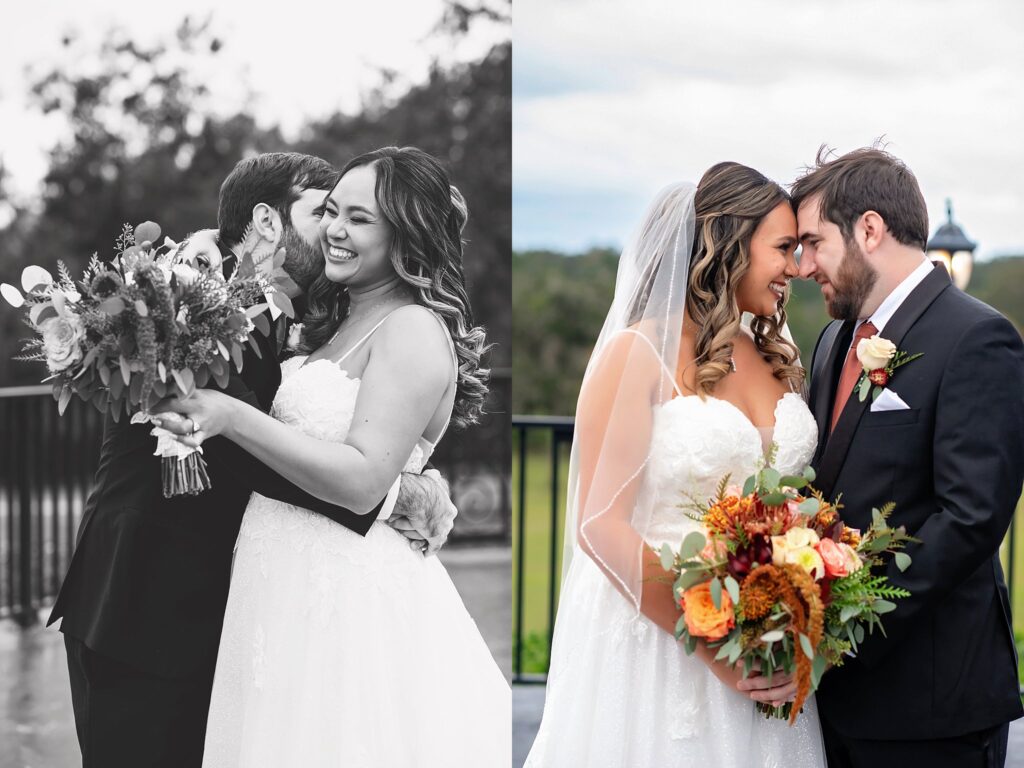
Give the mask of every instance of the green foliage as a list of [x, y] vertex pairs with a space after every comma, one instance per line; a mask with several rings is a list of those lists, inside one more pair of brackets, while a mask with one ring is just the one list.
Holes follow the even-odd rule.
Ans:
[[[514, 404], [515, 413], [573, 415], [583, 373], [613, 295], [618, 253], [612, 249], [597, 249], [576, 256], [547, 251], [526, 251], [513, 253], [512, 279], [516, 342], [513, 350]], [[976, 263], [968, 292], [999, 310], [1024, 332], [1024, 256], [1013, 256]], [[818, 336], [829, 320], [817, 284], [794, 279], [787, 311], [789, 327], [801, 352], [802, 362], [809, 367]]]

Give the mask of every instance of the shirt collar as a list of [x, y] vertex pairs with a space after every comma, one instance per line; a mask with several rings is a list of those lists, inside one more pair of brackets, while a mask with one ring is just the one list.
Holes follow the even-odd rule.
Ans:
[[[933, 262], [927, 258], [887, 296], [868, 320], [875, 326], [877, 334], [881, 334], [885, 326], [902, 304], [912, 292], [931, 272], [934, 266]], [[858, 320], [854, 331], [862, 324], [865, 320]]]

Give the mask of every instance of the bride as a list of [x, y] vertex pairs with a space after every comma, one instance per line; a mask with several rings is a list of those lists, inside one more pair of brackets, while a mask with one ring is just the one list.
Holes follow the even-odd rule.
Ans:
[[[231, 587], [217, 661], [203, 766], [370, 766], [475, 767], [507, 764], [510, 752], [510, 690], [441, 563], [412, 550], [401, 534], [379, 520], [364, 539], [318, 515], [254, 494], [247, 508], [236, 545]], [[370, 510], [403, 471], [420, 472], [450, 422], [461, 428], [478, 419], [486, 392], [486, 371], [478, 367], [485, 348], [483, 329], [474, 327], [463, 278], [461, 232], [468, 212], [438, 160], [417, 149], [389, 147], [352, 159], [325, 201], [319, 232], [325, 259], [324, 273], [313, 287], [299, 355], [287, 361], [270, 416], [215, 391], [203, 390], [173, 406], [197, 425], [193, 444], [221, 433], [311, 494], [355, 510]]]
[[[676, 185], [663, 190], [651, 205], [637, 235], [620, 260], [614, 299], [584, 377], [577, 410], [568, 495], [566, 571], [560, 596], [543, 719], [526, 766], [530, 768], [657, 766], [724, 768], [825, 766], [816, 707], [810, 699], [794, 726], [759, 715], [754, 701], [780, 702], [793, 698], [795, 685], [779, 675], [742, 680], [739, 672], [717, 662], [703, 645], [690, 657], [672, 635], [679, 612], [655, 550], [666, 541], [676, 548], [688, 531], [700, 526], [685, 514], [689, 498], [708, 498], [726, 473], [739, 481], [753, 473], [773, 442], [776, 466], [784, 475], [808, 464], [818, 439], [815, 422], [800, 393], [804, 376], [795, 347], [784, 335], [787, 282], [796, 275], [796, 221], [786, 191], [756, 171], [735, 163], [721, 163], [708, 170], [698, 185]], [[749, 328], [740, 320], [745, 311], [754, 315]]]

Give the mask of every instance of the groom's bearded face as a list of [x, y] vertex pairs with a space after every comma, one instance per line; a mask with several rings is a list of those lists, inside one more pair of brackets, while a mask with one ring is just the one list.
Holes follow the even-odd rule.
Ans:
[[302, 191], [291, 209], [290, 221], [284, 226], [280, 245], [286, 249], [284, 269], [304, 292], [323, 271], [324, 257], [320, 246], [318, 232], [323, 202], [330, 190], [321, 189], [307, 189]]
[[833, 293], [832, 299], [827, 301], [828, 312], [832, 318], [843, 320], [858, 320], [865, 301], [878, 279], [878, 273], [866, 260], [858, 244], [852, 238], [845, 242], [845, 251], [836, 275], [831, 278]]

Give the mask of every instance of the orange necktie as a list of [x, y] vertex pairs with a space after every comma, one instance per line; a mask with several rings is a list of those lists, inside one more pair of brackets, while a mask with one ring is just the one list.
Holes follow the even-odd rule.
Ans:
[[834, 430], [836, 424], [845, 406], [853, 392], [853, 388], [863, 372], [863, 366], [859, 360], [856, 352], [860, 341], [871, 337], [877, 333], [876, 327], [871, 322], [864, 322], [858, 328], [844, 365], [836, 392], [835, 402], [831, 422], [830, 431]]

